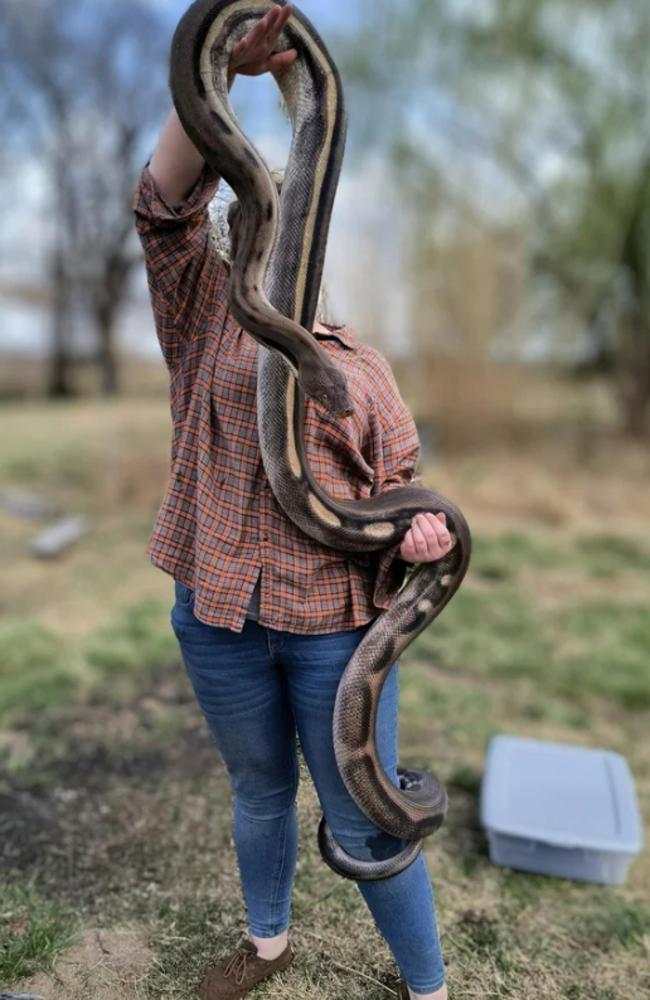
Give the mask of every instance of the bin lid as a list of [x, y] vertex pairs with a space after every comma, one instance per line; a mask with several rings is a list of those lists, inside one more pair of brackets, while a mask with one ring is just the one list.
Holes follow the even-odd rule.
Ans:
[[483, 826], [494, 832], [536, 840], [559, 846], [634, 853], [640, 853], [643, 840], [641, 820], [632, 776], [626, 760], [620, 754], [602, 749], [580, 747], [556, 742], [528, 739], [502, 734], [493, 737], [489, 742], [480, 797], [480, 816]]

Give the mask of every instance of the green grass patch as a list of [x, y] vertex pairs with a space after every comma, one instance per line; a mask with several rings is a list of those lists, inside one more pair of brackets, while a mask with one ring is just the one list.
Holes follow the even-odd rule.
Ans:
[[126, 672], [161, 662], [178, 654], [178, 645], [169, 621], [169, 608], [155, 599], [141, 601], [124, 609], [110, 625], [97, 630], [86, 643], [85, 653], [88, 663], [102, 673]]
[[630, 709], [641, 710], [650, 707], [650, 618], [646, 603], [608, 602], [604, 600], [579, 601], [559, 608], [543, 608], [536, 604], [533, 595], [509, 582], [498, 581], [487, 589], [462, 588], [431, 627], [418, 636], [411, 647], [414, 654], [431, 659], [443, 669], [485, 677], [525, 677], [540, 685], [543, 697], [529, 701], [528, 716], [534, 719], [551, 718], [558, 709], [550, 696], [567, 696], [575, 701], [571, 724], [581, 728], [589, 722], [581, 704], [593, 696], [605, 696]]
[[495, 585], [487, 591], [461, 589], [431, 628], [423, 632], [414, 642], [413, 650], [432, 657], [444, 668], [468, 671], [481, 675], [508, 676], [533, 676], [551, 657], [553, 647], [540, 615], [526, 595], [509, 584]]
[[568, 568], [581, 570], [586, 577], [606, 578], [620, 575], [627, 572], [646, 573], [650, 571], [650, 547], [644, 541], [611, 534], [594, 534], [581, 536], [561, 543], [534, 533], [507, 532], [496, 536], [476, 535], [472, 540], [471, 573], [482, 579], [498, 581], [514, 581], [522, 570], [543, 570]]
[[97, 462], [97, 451], [91, 444], [43, 438], [40, 442], [30, 441], [27, 449], [21, 448], [16, 444], [8, 448], [0, 467], [0, 478], [5, 482], [11, 482], [29, 488], [39, 487], [50, 490], [65, 484], [66, 492], [71, 487], [78, 489], [82, 493], [88, 493], [93, 484]]
[[551, 544], [535, 535], [511, 532], [496, 536], [473, 536], [472, 543], [471, 571], [480, 577], [493, 580], [513, 580], [520, 570], [533, 567], [544, 569], [559, 567], [567, 563], [567, 555], [563, 548]]
[[541, 694], [536, 690], [534, 695], [526, 702], [521, 707], [522, 716], [534, 722], [555, 723], [561, 726], [567, 726], [579, 730], [589, 730], [591, 723], [591, 718], [588, 711], [578, 706]]
[[490, 686], [480, 682], [468, 684], [465, 680], [459, 682], [452, 676], [433, 671], [427, 662], [406, 656], [400, 664], [400, 737], [405, 745], [411, 742], [411, 753], [408, 760], [408, 766], [429, 768], [435, 764], [430, 757], [429, 743], [433, 732], [439, 738], [460, 746], [485, 745], [497, 726], [499, 714], [494, 691]]
[[42, 899], [32, 886], [4, 885], [2, 895], [2, 906], [0, 910], [0, 987], [10, 987], [19, 981], [40, 971], [49, 971], [58, 955], [72, 943], [75, 935], [75, 921], [71, 913], [56, 903]]
[[650, 572], [650, 547], [642, 541], [610, 534], [593, 534], [576, 539], [574, 549], [588, 575], [599, 577], [606, 577], [619, 574], [626, 571]]
[[650, 906], [641, 903], [628, 901], [616, 895], [608, 896], [603, 894], [598, 909], [586, 914], [579, 930], [579, 937], [584, 947], [589, 947], [598, 951], [609, 950], [617, 946], [632, 948], [641, 944], [644, 936], [650, 933]]
[[650, 707], [650, 615], [646, 604], [615, 604], [599, 601], [581, 604], [567, 609], [559, 615], [556, 627], [560, 642], [570, 640], [572, 651], [553, 660], [552, 673], [553, 685], [562, 693], [578, 698], [584, 691], [613, 698], [628, 709], [644, 709]]
[[21, 707], [32, 710], [42, 710], [67, 698], [77, 685], [78, 676], [71, 663], [72, 655], [67, 642], [32, 619], [20, 621], [11, 621], [0, 624], [0, 646], [2, 653], [0, 660], [0, 717], [14, 708]]
[[566, 1000], [618, 1000], [618, 995], [611, 989], [607, 987], [602, 988], [590, 983], [586, 984], [582, 983], [572, 983], [567, 986], [565, 993]]
[[[139, 669], [148, 668], [178, 655], [178, 644], [169, 625], [169, 606], [155, 599], [143, 599], [120, 611], [108, 625], [101, 627], [82, 639], [62, 636], [31, 619], [15, 620], [0, 625], [0, 642], [2, 650], [0, 661], [0, 719], [16, 712], [27, 714], [63, 703], [83, 687], [91, 687], [109, 677], [122, 679], [134, 676]], [[123, 689], [115, 688], [116, 695], [133, 693], [128, 685]]]
[[512, 925], [500, 915], [489, 915], [480, 910], [468, 909], [462, 913], [457, 922], [455, 932], [458, 938], [458, 946], [460, 950], [471, 954], [474, 960], [480, 962], [488, 962], [504, 974], [513, 974], [517, 968], [515, 941]]

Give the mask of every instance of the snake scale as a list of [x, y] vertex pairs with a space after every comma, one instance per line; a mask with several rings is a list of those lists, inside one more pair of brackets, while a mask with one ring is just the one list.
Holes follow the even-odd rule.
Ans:
[[416, 566], [388, 609], [379, 614], [363, 637], [340, 678], [334, 707], [333, 736], [336, 759], [342, 780], [359, 807], [376, 826], [407, 843], [392, 857], [368, 860], [352, 857], [338, 844], [323, 815], [317, 832], [321, 858], [339, 875], [357, 880], [388, 878], [407, 867], [420, 852], [422, 839], [440, 826], [447, 810], [446, 788], [427, 770], [397, 768], [398, 784], [389, 779], [378, 757], [375, 741], [375, 721], [382, 686], [391, 666], [412, 640], [436, 618], [459, 587], [468, 567], [471, 539], [463, 513], [447, 499], [423, 487], [409, 485], [360, 500], [334, 500], [316, 482], [308, 464], [303, 436], [305, 394], [338, 419], [353, 412], [344, 374], [312, 335], [331, 214], [343, 156], [347, 124], [340, 75], [323, 42], [309, 20], [294, 7], [275, 49], [296, 48], [298, 56], [277, 80], [292, 124], [292, 142], [280, 192], [259, 152], [241, 129], [229, 100], [227, 76], [232, 48], [273, 5], [274, 0], [196, 0], [183, 15], [173, 37], [170, 64], [170, 87], [173, 101], [184, 128], [205, 160], [233, 189], [240, 205], [231, 229], [230, 309], [237, 321], [258, 343], [257, 394], [258, 427], [262, 462], [274, 496], [286, 515], [307, 535], [332, 549], [357, 553], [381, 550], [402, 540], [415, 514], [444, 512], [454, 545], [441, 560]]

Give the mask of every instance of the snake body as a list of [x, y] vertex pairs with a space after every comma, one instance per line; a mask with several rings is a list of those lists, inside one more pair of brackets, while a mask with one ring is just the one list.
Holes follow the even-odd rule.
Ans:
[[358, 806], [379, 828], [408, 843], [392, 857], [367, 861], [350, 856], [337, 842], [324, 816], [319, 824], [318, 841], [322, 858], [337, 874], [357, 880], [386, 878], [406, 868], [420, 852], [422, 839], [440, 826], [448, 807], [444, 786], [429, 771], [398, 768], [398, 786], [389, 779], [379, 759], [375, 742], [375, 720], [383, 683], [393, 663], [416, 636], [436, 618], [459, 587], [467, 569], [471, 544], [469, 528], [460, 510], [446, 498], [413, 484], [360, 500], [334, 500], [320, 487], [309, 468], [303, 436], [305, 393], [334, 417], [343, 418], [353, 411], [344, 375], [312, 335], [331, 214], [345, 146], [346, 118], [341, 82], [336, 66], [312, 24], [294, 7], [276, 49], [295, 48], [299, 55], [278, 80], [292, 123], [292, 143], [280, 193], [261, 155], [240, 128], [229, 100], [227, 74], [232, 48], [273, 5], [273, 0], [197, 0], [180, 20], [171, 46], [170, 83], [173, 101], [184, 128], [205, 159], [236, 193], [240, 208], [231, 233], [230, 311], [259, 344], [257, 380], [258, 431], [263, 465], [274, 496], [286, 515], [305, 533], [327, 547], [352, 553], [373, 552], [401, 541], [416, 514], [444, 512], [454, 545], [443, 559], [418, 565], [388, 608], [370, 625], [341, 676], [334, 705], [333, 736], [336, 761], [343, 781]]

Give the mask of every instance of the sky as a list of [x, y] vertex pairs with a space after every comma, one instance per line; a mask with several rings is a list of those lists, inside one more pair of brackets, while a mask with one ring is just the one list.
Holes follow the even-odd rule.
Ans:
[[[318, 31], [354, 24], [358, 17], [361, 7], [360, 0], [316, 0], [299, 0], [298, 7], [317, 27]], [[190, 4], [176, 0], [147, 0], [150, 6], [169, 15], [170, 21], [175, 23]]]
[[[390, 187], [384, 162], [375, 154], [358, 163], [345, 159], [331, 222], [324, 277], [336, 321], [367, 329], [379, 313], [390, 320], [392, 348], [398, 352], [408, 346], [403, 320], [405, 304], [398, 284], [391, 280], [398, 265], [390, 218], [399, 208], [391, 203]], [[0, 266], [5, 280], [38, 280], [43, 271], [48, 222], [38, 208], [44, 193], [44, 178], [38, 161], [28, 160], [19, 162], [10, 181], [12, 193], [0, 239]], [[270, 76], [254, 78], [238, 77], [231, 98], [239, 120], [271, 168], [284, 168], [288, 156], [292, 129], [279, 108], [279, 93]], [[49, 320], [44, 310], [0, 300], [0, 351], [43, 353], [49, 345]], [[140, 268], [134, 283], [132, 299], [122, 318], [120, 337], [122, 346], [153, 359], [159, 355], [147, 292], [144, 267]], [[327, 32], [334, 40], [338, 31], [353, 30], [361, 4], [356, 0], [344, 4], [314, 0], [301, 0], [300, 10], [311, 19], [337, 57]], [[170, 34], [187, 4], [164, 0], [147, 0], [169, 16]], [[387, 297], [387, 287], [396, 286]]]
[[[349, 121], [348, 144], [332, 216], [324, 276], [335, 321], [348, 323], [364, 338], [395, 354], [409, 351], [407, 286], [401, 271], [398, 193], [383, 156], [374, 150], [362, 158], [349, 156], [354, 137], [356, 110], [348, 103]], [[49, 221], [42, 211], [44, 179], [38, 160], [18, 162], [8, 182], [12, 198], [3, 198], [3, 228], [0, 237], [0, 269], [6, 280], [40, 279], [44, 271]], [[460, 168], [463, 131], [475, 126], [467, 117], [461, 121], [453, 102], [429, 91], [425, 96], [414, 94], [403, 114], [413, 127], [418, 142], [444, 155], [446, 164], [458, 160], [458, 166], [446, 171], [450, 191], [456, 182], [462, 194], [472, 193], [487, 215], [512, 194], [504, 190], [503, 174], [486, 158], [476, 164], [470, 181]], [[269, 75], [255, 78], [239, 77], [231, 95], [234, 108], [242, 126], [272, 169], [285, 167], [291, 138], [290, 125], [279, 109], [279, 93]], [[44, 310], [29, 308], [0, 299], [0, 351], [44, 353], [49, 346], [49, 323]], [[368, 0], [301, 0], [300, 9], [314, 24], [336, 59], [338, 38], [354, 36]], [[143, 265], [133, 283], [132, 300], [123, 315], [120, 332], [122, 346], [148, 357], [159, 357]], [[170, 41], [176, 23], [187, 6], [186, 0], [145, 0], [168, 18]], [[537, 166], [541, 178], [547, 179], [562, 167], [551, 152], [540, 151]], [[147, 156], [153, 151], [158, 134], [153, 132]]]

